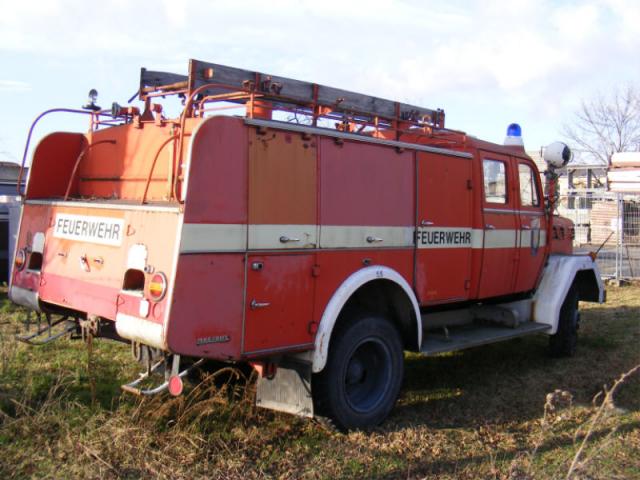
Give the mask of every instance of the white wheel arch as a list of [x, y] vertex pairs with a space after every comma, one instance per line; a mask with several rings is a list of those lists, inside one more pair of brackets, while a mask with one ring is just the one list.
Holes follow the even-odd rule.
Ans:
[[404, 291], [411, 302], [416, 316], [416, 334], [417, 345], [421, 345], [422, 335], [422, 329], [420, 312], [418, 302], [412, 289], [405, 279], [397, 271], [385, 266], [376, 265], [366, 267], [351, 274], [334, 293], [327, 305], [322, 316], [315, 340], [312, 362], [312, 371], [316, 373], [321, 371], [326, 364], [331, 336], [338, 317], [344, 306], [354, 293], [362, 286], [370, 281], [383, 279], [395, 283]]
[[561, 307], [572, 284], [578, 273], [582, 271], [593, 271], [594, 288], [598, 297], [588, 300], [603, 303], [605, 299], [604, 287], [597, 264], [587, 255], [550, 255], [539, 286], [534, 296], [533, 321], [550, 325], [550, 331], [544, 332], [552, 335], [557, 332]]

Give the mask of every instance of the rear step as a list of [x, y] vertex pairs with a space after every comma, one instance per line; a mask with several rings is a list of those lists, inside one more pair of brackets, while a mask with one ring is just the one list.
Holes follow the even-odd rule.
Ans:
[[532, 322], [526, 322], [515, 328], [497, 326], [479, 325], [468, 325], [453, 327], [449, 329], [444, 329], [444, 333], [436, 332], [426, 332], [424, 338], [422, 345], [421, 352], [426, 355], [431, 355], [465, 349], [482, 345], [511, 339], [545, 331], [552, 327], [547, 324]]
[[[47, 344], [67, 335], [78, 331], [78, 325], [77, 321], [69, 320], [67, 316], [63, 316], [56, 320], [52, 320], [52, 314], [45, 313], [46, 325], [42, 326], [42, 314], [36, 313], [36, 329], [35, 333], [15, 336], [16, 340], [34, 346], [39, 346]], [[31, 312], [29, 312], [27, 317], [26, 326], [27, 331], [30, 330], [31, 320]]]
[[[182, 379], [194, 369], [200, 366], [205, 360], [201, 358], [186, 368], [180, 371], [180, 355], [173, 355], [171, 361], [171, 369], [169, 370], [167, 365], [169, 360], [167, 358], [163, 358], [154, 364], [149, 366], [146, 371], [141, 373], [138, 378], [127, 384], [121, 385], [121, 389], [126, 392], [139, 396], [152, 396], [163, 392], [167, 390], [173, 395], [179, 395], [182, 390]], [[148, 388], [141, 387], [142, 383], [153, 376], [155, 374], [159, 374], [164, 376], [164, 381]], [[172, 391], [170, 387], [172, 379], [178, 379], [179, 385], [179, 392]]]

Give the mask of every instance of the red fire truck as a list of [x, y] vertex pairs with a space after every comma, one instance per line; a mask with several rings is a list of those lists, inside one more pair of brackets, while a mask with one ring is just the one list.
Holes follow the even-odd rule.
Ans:
[[[302, 415], [328, 417], [344, 430], [379, 424], [391, 412], [402, 383], [404, 350], [432, 355], [537, 333], [548, 334], [553, 355], [573, 355], [579, 319], [578, 300], [604, 302], [604, 290], [593, 255], [572, 255], [572, 222], [554, 215], [554, 170], [566, 164], [571, 155], [566, 145], [555, 143], [546, 150], [548, 191], [545, 197], [536, 164], [525, 154], [517, 125], [511, 125], [505, 146], [489, 143], [445, 127], [444, 112], [281, 77], [191, 60], [187, 76], [142, 69], [138, 96], [142, 107], [113, 105], [109, 110], [97, 107], [95, 91], [83, 110], [53, 109], [41, 115], [64, 112], [87, 115], [91, 123], [87, 133], [55, 132], [43, 138], [32, 153], [9, 293], [13, 301], [43, 315], [47, 323], [23, 340], [37, 344], [75, 332], [87, 337], [106, 337], [130, 343], [135, 357], [147, 366], [145, 373], [122, 388], [140, 394], [181, 393], [186, 372], [206, 359], [252, 364], [259, 373], [256, 402], [261, 406]], [[172, 95], [183, 100], [179, 117], [169, 119], [158, 101]], [[147, 386], [156, 372], [161, 374], [156, 386]]]

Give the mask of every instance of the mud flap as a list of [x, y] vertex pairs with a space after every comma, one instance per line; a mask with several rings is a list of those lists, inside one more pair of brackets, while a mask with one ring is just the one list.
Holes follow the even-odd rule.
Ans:
[[256, 405], [260, 407], [306, 417], [313, 417], [313, 404], [311, 390], [311, 364], [290, 360], [286, 360], [279, 364], [275, 375], [271, 378], [259, 376], [257, 383]]

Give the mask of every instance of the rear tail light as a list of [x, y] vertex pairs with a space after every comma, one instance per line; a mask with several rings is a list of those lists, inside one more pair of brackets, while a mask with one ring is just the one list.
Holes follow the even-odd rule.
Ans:
[[15, 267], [18, 271], [22, 270], [25, 267], [26, 263], [27, 255], [26, 250], [23, 248], [19, 250], [16, 253], [14, 261]]
[[165, 296], [167, 288], [167, 279], [165, 273], [158, 272], [153, 275], [149, 284], [149, 294], [152, 300], [156, 302], [160, 301]]

